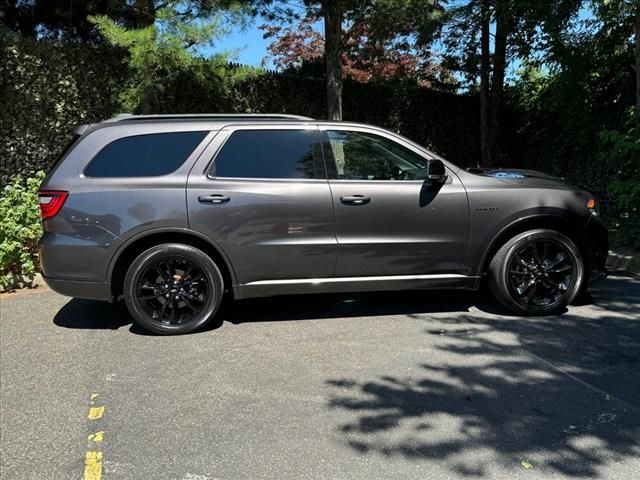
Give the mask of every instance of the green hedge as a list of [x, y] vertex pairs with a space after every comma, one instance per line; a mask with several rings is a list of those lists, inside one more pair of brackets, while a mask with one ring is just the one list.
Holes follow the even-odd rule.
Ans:
[[0, 180], [4, 185], [15, 175], [31, 176], [40, 170], [47, 170], [68, 141], [71, 126], [95, 121], [110, 117], [117, 111], [116, 94], [126, 71], [121, 55], [112, 49], [93, 48], [25, 40], [12, 35], [5, 35], [0, 41], [0, 106], [0, 136], [2, 140], [0, 144]]

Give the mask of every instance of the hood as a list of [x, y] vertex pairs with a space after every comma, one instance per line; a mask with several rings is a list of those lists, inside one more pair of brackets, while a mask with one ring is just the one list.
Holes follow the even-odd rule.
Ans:
[[482, 168], [469, 168], [467, 171], [474, 174], [498, 179], [510, 184], [537, 187], [550, 187], [583, 190], [583, 187], [572, 185], [563, 178], [538, 171], [532, 170], [510, 168], [506, 169]]

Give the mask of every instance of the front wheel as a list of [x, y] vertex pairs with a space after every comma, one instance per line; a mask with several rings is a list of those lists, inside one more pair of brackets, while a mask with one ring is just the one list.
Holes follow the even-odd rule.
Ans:
[[524, 232], [511, 239], [500, 248], [492, 260], [488, 270], [488, 281], [491, 292], [497, 300], [510, 310], [518, 314], [529, 315], [541, 315], [558, 313], [576, 297], [584, 281], [584, 264], [578, 249], [570, 239], [557, 231], [540, 229]]
[[135, 259], [126, 274], [124, 284], [124, 295], [127, 308], [137, 324], [152, 332], [162, 334], [182, 334], [192, 332], [203, 327], [213, 319], [220, 305], [223, 295], [223, 279], [218, 267], [210, 257], [197, 248], [182, 244], [161, 244], [146, 250]]

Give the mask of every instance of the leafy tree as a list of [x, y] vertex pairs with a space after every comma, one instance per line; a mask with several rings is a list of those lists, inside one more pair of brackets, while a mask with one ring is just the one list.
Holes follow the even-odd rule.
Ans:
[[113, 45], [128, 50], [128, 60], [132, 75], [128, 84], [122, 95], [122, 104], [127, 110], [145, 113], [160, 112], [162, 96], [175, 79], [182, 75], [188, 75], [192, 82], [200, 82], [215, 85], [222, 89], [230, 82], [246, 76], [251, 70], [246, 68], [228, 68], [229, 52], [221, 52], [207, 58], [198, 53], [199, 48], [209, 46], [225, 32], [222, 14], [209, 11], [203, 19], [203, 9], [193, 10], [185, 8], [183, 2], [168, 2], [161, 9], [149, 11], [154, 22], [140, 28], [128, 28], [105, 16], [89, 17], [104, 37]]
[[[304, 0], [297, 4], [289, 0], [255, 0], [250, 2], [254, 7], [254, 13], [260, 13], [269, 20], [289, 22], [304, 19], [323, 19], [324, 29], [324, 61], [326, 72], [326, 87], [328, 119], [342, 120], [342, 99], [343, 55], [348, 49], [347, 40], [351, 38], [370, 39], [372, 46], [379, 42], [387, 42], [399, 36], [410, 36], [417, 35], [425, 44], [427, 38], [433, 33], [435, 12], [441, 10], [437, 9], [438, 0]], [[367, 27], [359, 33], [351, 32], [351, 28], [361, 29]]]
[[[342, 76], [361, 82], [368, 82], [374, 80], [409, 79], [417, 81], [420, 85], [433, 88], [452, 84], [453, 80], [446, 70], [433, 60], [428, 51], [418, 51], [415, 47], [415, 42], [407, 36], [401, 36], [396, 32], [385, 39], [380, 33], [372, 33], [374, 26], [366, 23], [364, 19], [347, 27], [342, 36], [343, 49], [341, 53]], [[314, 29], [318, 19], [310, 13], [304, 18], [285, 27], [278, 25], [263, 25], [259, 27], [265, 31], [265, 38], [274, 39], [268, 49], [279, 68], [292, 70], [309, 69], [309, 65], [316, 63], [324, 64], [325, 41], [321, 33]]]
[[0, 17], [5, 26], [12, 30], [20, 32], [24, 37], [39, 38], [53, 38], [71, 41], [92, 42], [99, 42], [103, 40], [96, 28], [95, 23], [88, 19], [92, 16], [106, 16], [120, 25], [135, 29], [143, 28], [152, 25], [156, 20], [157, 12], [165, 7], [172, 8], [176, 14], [186, 19], [197, 17], [202, 18], [225, 11], [238, 13], [240, 1], [234, 0], [184, 0], [180, 1], [170, 0], [2, 0]]
[[510, 62], [516, 59], [527, 60], [534, 54], [550, 53], [558, 47], [570, 19], [575, 16], [583, 4], [583, 0], [540, 0], [533, 2], [526, 0], [466, 0], [462, 2], [449, 1], [443, 20], [442, 39], [446, 50], [445, 65], [452, 70], [461, 72], [471, 85], [475, 85], [478, 78], [480, 95], [481, 152], [482, 164], [488, 166], [495, 165], [497, 161], [496, 145], [499, 132], [499, 116], [503, 103], [505, 79], [505, 73]]
[[20, 32], [23, 36], [33, 38], [55, 38], [68, 40], [91, 41], [99, 41], [100, 39], [94, 25], [86, 18], [90, 15], [107, 15], [114, 19], [123, 20], [133, 7], [125, 0], [3, 0], [3, 7], [2, 22], [11, 29]]
[[640, 251], [640, 128], [637, 122], [637, 114], [634, 110], [631, 115], [627, 115], [628, 119], [624, 127], [619, 130], [604, 130], [598, 134], [599, 146], [598, 158], [602, 163], [611, 164], [614, 170], [609, 186], [609, 190], [613, 198], [608, 213], [614, 241], [618, 244], [626, 245]]

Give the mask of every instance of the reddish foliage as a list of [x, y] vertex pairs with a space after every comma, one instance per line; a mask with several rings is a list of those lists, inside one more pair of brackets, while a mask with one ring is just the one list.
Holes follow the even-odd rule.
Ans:
[[[432, 78], [447, 78], [449, 73], [439, 64], [433, 62], [428, 51], [416, 51], [408, 38], [404, 37], [397, 39], [380, 39], [364, 24], [354, 24], [344, 33], [342, 58], [343, 76], [364, 83], [374, 80], [405, 79], [413, 79], [423, 86], [432, 86]], [[314, 27], [317, 21], [316, 17], [309, 15], [296, 24], [285, 27], [270, 25], [263, 25], [259, 27], [265, 32], [264, 37], [273, 39], [268, 49], [278, 69], [296, 68], [306, 63], [321, 62], [324, 55], [324, 38]]]

